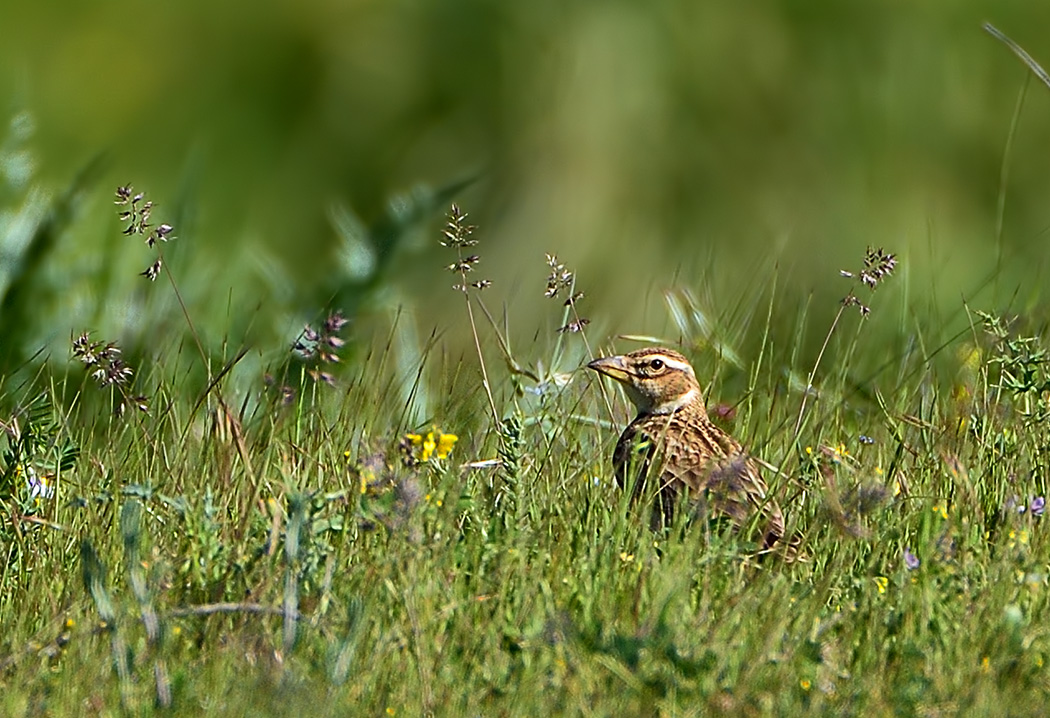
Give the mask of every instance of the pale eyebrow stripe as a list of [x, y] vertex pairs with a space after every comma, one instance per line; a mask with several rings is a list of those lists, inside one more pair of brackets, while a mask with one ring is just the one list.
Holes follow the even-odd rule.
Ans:
[[653, 355], [649, 358], [660, 358], [668, 367], [686, 371], [692, 373], [692, 368], [689, 363], [673, 359], [665, 355], [659, 354], [661, 355]]

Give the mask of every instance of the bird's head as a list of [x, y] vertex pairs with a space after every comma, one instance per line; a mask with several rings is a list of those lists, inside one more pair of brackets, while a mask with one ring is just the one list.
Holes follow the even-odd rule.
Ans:
[[588, 367], [621, 383], [640, 414], [668, 414], [694, 402], [703, 409], [700, 388], [693, 369], [687, 359], [676, 351], [664, 348], [646, 348], [623, 355], [600, 358], [588, 363]]

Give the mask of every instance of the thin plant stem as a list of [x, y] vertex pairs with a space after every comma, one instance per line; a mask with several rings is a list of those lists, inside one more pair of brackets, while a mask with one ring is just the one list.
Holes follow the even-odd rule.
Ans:
[[500, 425], [500, 420], [491, 389], [484, 357], [482, 350], [469, 295], [466, 290], [466, 280], [465, 273], [461, 273], [464, 287], [463, 290], [474, 344], [478, 358], [485, 392], [496, 428]]
[[811, 370], [809, 374], [793, 432], [793, 443], [796, 442], [799, 436], [809, 393], [812, 388], [814, 379], [819, 366], [833, 334], [846, 308], [846, 304], [842, 304], [839, 309], [826, 335], [822, 346]]

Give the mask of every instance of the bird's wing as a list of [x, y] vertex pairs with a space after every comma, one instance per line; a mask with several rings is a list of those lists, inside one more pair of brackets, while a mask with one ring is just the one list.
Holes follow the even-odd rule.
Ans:
[[633, 498], [638, 499], [646, 488], [648, 474], [659, 470], [659, 505], [668, 520], [680, 489], [685, 487], [697, 505], [697, 513], [728, 516], [737, 526], [745, 526], [757, 511], [766, 517], [763, 542], [768, 548], [784, 534], [784, 519], [779, 506], [767, 496], [767, 489], [756, 465], [738, 442], [713, 424], [684, 421], [674, 415], [640, 417], [630, 424], [621, 435], [613, 454], [614, 471], [621, 488], [633, 487]]
[[767, 488], [755, 463], [737, 441], [714, 425], [693, 423], [686, 430], [682, 442], [667, 442], [662, 482], [680, 482], [689, 488], [691, 495], [701, 502], [711, 514], [725, 514], [737, 525], [743, 526], [759, 511], [765, 518], [765, 543], [771, 544], [784, 534], [784, 520], [780, 508], [767, 494]]

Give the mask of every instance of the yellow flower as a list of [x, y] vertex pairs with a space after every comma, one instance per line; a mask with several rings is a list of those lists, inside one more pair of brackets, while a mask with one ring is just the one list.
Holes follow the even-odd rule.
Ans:
[[813, 454], [813, 450], [812, 446], [807, 446], [805, 449], [806, 454], [811, 456]]
[[451, 434], [447, 434], [441, 433], [438, 439], [436, 452], [439, 459], [445, 459], [451, 451], [455, 444], [458, 440], [458, 436]]
[[1023, 529], [1019, 531], [1015, 530], [1011, 530], [1008, 535], [1009, 542], [1008, 547], [1012, 549], [1020, 545], [1027, 545], [1029, 541], [1029, 534], [1027, 530]]
[[625, 551], [620, 553], [620, 560], [625, 563], [630, 563], [634, 561], [634, 555], [628, 553]]
[[367, 493], [368, 488], [370, 484], [374, 483], [376, 479], [374, 471], [370, 469], [364, 469], [360, 471], [360, 493], [363, 494]]
[[809, 680], [802, 678], [799, 683], [800, 686], [803, 691], [809, 691], [811, 688], [811, 683]]
[[420, 447], [419, 461], [426, 462], [435, 456], [439, 459], [446, 459], [453, 447], [458, 440], [458, 436], [451, 434], [444, 434], [437, 430], [431, 430], [424, 436], [420, 434], [406, 434], [405, 439], [414, 447]]
[[947, 505], [942, 506], [934, 506], [931, 511], [935, 514], [940, 514], [943, 519], [947, 519], [948, 517], [947, 509], [948, 509]]
[[988, 656], [984, 656], [981, 660], [981, 668], [982, 672], [987, 673], [990, 671], [990, 661]]
[[437, 445], [434, 439], [434, 432], [429, 432], [422, 444], [422, 450], [421, 459], [424, 463], [428, 461], [435, 450]]
[[888, 578], [883, 576], [879, 576], [874, 579], [877, 589], [879, 594], [885, 594], [888, 586]]

